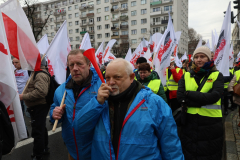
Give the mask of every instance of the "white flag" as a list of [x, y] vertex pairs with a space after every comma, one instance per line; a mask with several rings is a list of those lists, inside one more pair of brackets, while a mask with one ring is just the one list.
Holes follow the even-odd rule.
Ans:
[[214, 62], [217, 68], [223, 75], [224, 76], [229, 76], [229, 67], [228, 69], [229, 63], [229, 58], [230, 42], [230, 38], [231, 34], [230, 29], [231, 25], [230, 21], [231, 15], [231, 3], [229, 2], [228, 8], [226, 12], [226, 13], [221, 30], [217, 44], [217, 45], [214, 57]]
[[132, 60], [131, 58], [130, 62], [134, 67], [134, 65], [139, 57], [141, 56], [142, 48], [141, 47], [141, 43], [140, 43], [133, 53], [132, 56]]
[[202, 46], [202, 39], [201, 37], [197, 45], [196, 49]]
[[212, 47], [211, 51], [215, 52], [215, 37], [213, 31], [212, 32], [212, 38], [211, 36], [212, 40]]
[[182, 63], [180, 59], [179, 59], [177, 55], [175, 58], [176, 67], [177, 66], [180, 68], [182, 68]]
[[83, 38], [82, 42], [80, 46], [80, 49], [88, 50], [88, 49], [92, 48], [90, 38], [88, 33], [85, 33], [84, 37]]
[[99, 47], [95, 54], [96, 60], [99, 66], [100, 65], [101, 67], [102, 63], [103, 57], [102, 59], [103, 53], [103, 46], [105, 41], [103, 39], [103, 41]]
[[40, 53], [43, 54], [45, 54], [49, 46], [48, 37], [47, 39], [47, 34], [45, 34], [37, 43], [38, 48]]
[[171, 55], [177, 42], [175, 35], [174, 28], [172, 23], [172, 19], [170, 14], [169, 12], [169, 17], [167, 29], [165, 31], [158, 45], [156, 57], [154, 60], [155, 69], [158, 73], [159, 74], [163, 85], [167, 84], [166, 83], [166, 70], [169, 65], [170, 65], [170, 61]]
[[153, 51], [156, 52], [157, 52], [156, 50], [157, 48], [157, 44], [158, 46], [160, 39], [161, 41], [162, 35], [161, 33], [155, 33], [155, 35], [154, 33], [152, 37], [153, 45]]
[[68, 48], [69, 44], [68, 32], [67, 28], [67, 24], [66, 20], [65, 20], [55, 36], [50, 45], [46, 53], [48, 60], [48, 66], [49, 72], [52, 76], [55, 75], [55, 80], [60, 84], [64, 83], [66, 80], [66, 76], [67, 60], [67, 56], [69, 52]]
[[233, 45], [231, 45], [229, 55], [229, 67], [232, 68], [233, 67], [234, 59]]
[[108, 56], [110, 56], [110, 53], [111, 49], [116, 41], [117, 40], [113, 39], [109, 41], [104, 51], [103, 59], [102, 63], [104, 63], [108, 61]]
[[[125, 57], [125, 61], [126, 59], [129, 63], [130, 62], [132, 58], [132, 54], [131, 49], [130, 47]], [[134, 66], [131, 62], [132, 68], [133, 70], [134, 68]]]
[[240, 61], [240, 51], [237, 56], [237, 58], [236, 62]]
[[206, 46], [210, 49], [210, 44], [208, 39], [207, 42], [205, 45]]
[[181, 58], [181, 62], [187, 59], [188, 59], [186, 52], [186, 50], [184, 54]]
[[152, 69], [153, 66], [152, 53], [151, 54], [150, 49], [149, 47], [146, 53], [145, 52], [144, 58], [148, 59], [147, 60], [147, 63], [149, 63]]
[[15, 76], [13, 70], [9, 47], [8, 45], [8, 41], [6, 35], [3, 23], [3, 18], [1, 13], [0, 18], [0, 29], [1, 27], [0, 34], [0, 85], [0, 99], [4, 104], [7, 110], [11, 123], [13, 127], [15, 140], [15, 144], [16, 146], [17, 142], [23, 139], [27, 138], [27, 135], [25, 123], [23, 117], [22, 110], [20, 102], [19, 95], [17, 92], [17, 86]]

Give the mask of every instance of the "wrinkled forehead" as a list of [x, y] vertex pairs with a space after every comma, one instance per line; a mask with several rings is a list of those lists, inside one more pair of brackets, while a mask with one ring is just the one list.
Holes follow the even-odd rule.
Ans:
[[126, 69], [126, 67], [123, 62], [112, 62], [114, 63], [109, 63], [106, 68], [106, 75], [122, 75], [127, 74]]

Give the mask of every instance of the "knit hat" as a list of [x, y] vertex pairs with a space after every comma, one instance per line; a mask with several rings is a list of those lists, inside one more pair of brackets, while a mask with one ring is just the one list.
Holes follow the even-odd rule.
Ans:
[[136, 64], [147, 62], [147, 59], [143, 57], [139, 57], [136, 62]]
[[172, 56], [171, 55], [170, 62], [170, 63], [175, 61], [175, 58]]
[[209, 48], [205, 46], [200, 46], [202, 47], [197, 48], [194, 52], [192, 57], [194, 58], [194, 56], [198, 53], [202, 53], [206, 55], [209, 59], [210, 61], [211, 59], [211, 52]]

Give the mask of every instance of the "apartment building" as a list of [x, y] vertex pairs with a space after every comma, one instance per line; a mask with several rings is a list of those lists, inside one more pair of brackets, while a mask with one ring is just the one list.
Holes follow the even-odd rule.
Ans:
[[170, 12], [174, 26], [175, 31], [182, 31], [181, 38], [179, 44], [179, 51], [182, 55], [185, 51], [188, 52], [188, 0], [57, 0], [53, 1], [41, 2], [41, 6], [37, 8], [38, 16], [44, 19], [50, 14], [49, 21], [43, 31], [42, 35], [47, 34], [50, 42], [63, 22], [67, 19], [68, 32], [72, 48], [79, 48], [80, 43], [85, 33], [88, 32], [91, 40], [92, 46], [97, 49], [104, 39], [106, 45], [111, 39], [116, 39], [117, 41], [113, 48], [113, 53], [119, 56], [119, 52], [126, 53], [129, 47], [131, 47], [133, 51], [141, 41], [143, 37], [148, 40], [150, 39], [150, 35], [158, 32], [163, 33], [167, 26], [168, 20], [168, 12]]

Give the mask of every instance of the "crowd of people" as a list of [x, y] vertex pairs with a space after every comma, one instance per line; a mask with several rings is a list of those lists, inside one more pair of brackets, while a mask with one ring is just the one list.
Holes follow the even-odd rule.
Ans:
[[[217, 70], [213, 60], [213, 54], [208, 47], [202, 46], [195, 50], [191, 59], [183, 60], [181, 69], [176, 66], [174, 57], [171, 57], [171, 64], [166, 70], [166, 86], [161, 80], [158, 74], [151, 66], [144, 57], [137, 58], [134, 71], [131, 63], [121, 58], [117, 58], [100, 66], [105, 82], [103, 84], [88, 58], [83, 55], [84, 50], [77, 49], [69, 52], [67, 59], [67, 65], [70, 73], [65, 82], [56, 89], [52, 105], [47, 102], [46, 97], [49, 91], [51, 78], [48, 73], [47, 63], [44, 58], [40, 66], [42, 70], [29, 79], [30, 73], [21, 69], [20, 61], [14, 58], [15, 74], [23, 113], [30, 113], [32, 130], [31, 135], [34, 139], [31, 159], [36, 160], [42, 160], [44, 154], [49, 154], [48, 137], [46, 126], [46, 117], [49, 111], [51, 123], [56, 120], [62, 124], [62, 137], [68, 151], [68, 160], [102, 159], [114, 159], [118, 160], [129, 159], [146, 159], [191, 160], [195, 159], [202, 160], [221, 160], [223, 145], [223, 127], [222, 120], [223, 114], [227, 115], [229, 109], [234, 110], [240, 103], [240, 97], [232, 92], [234, 87], [240, 80], [240, 62], [236, 62], [233, 68], [229, 68], [230, 76], [224, 76]], [[65, 97], [64, 105], [60, 107], [64, 93]], [[28, 79], [29, 83], [23, 91]], [[231, 100], [231, 106], [228, 105]]]

